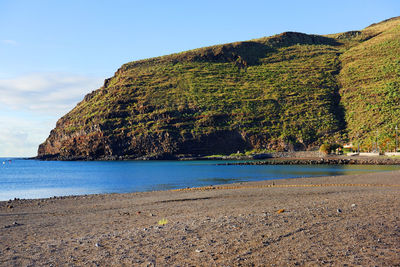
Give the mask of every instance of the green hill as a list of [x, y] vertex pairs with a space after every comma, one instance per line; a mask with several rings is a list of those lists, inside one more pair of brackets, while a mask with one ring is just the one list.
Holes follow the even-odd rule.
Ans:
[[395, 126], [400, 127], [400, 19], [397, 18], [373, 25], [364, 29], [363, 34], [369, 37], [366, 41], [352, 47], [343, 53], [340, 57], [342, 64], [342, 68], [339, 76], [339, 80], [341, 88], [342, 102], [346, 110], [347, 131], [350, 140], [358, 140], [365, 149], [373, 148], [376, 138], [378, 138], [380, 149], [391, 150], [395, 147]]
[[358, 31], [322, 36], [288, 32], [270, 37], [203, 48], [166, 56], [132, 62], [123, 65], [112, 78], [106, 80], [103, 87], [89, 94], [71, 111], [60, 119], [47, 140], [38, 149], [38, 158], [69, 159], [119, 159], [147, 157], [156, 158], [169, 158], [180, 154], [193, 155], [227, 154], [254, 149], [282, 151], [294, 149], [304, 150], [316, 148], [324, 142], [345, 141], [359, 142], [367, 148], [372, 145], [377, 129], [383, 145], [394, 148], [393, 127], [400, 122], [399, 100], [400, 96], [400, 18], [394, 18]]

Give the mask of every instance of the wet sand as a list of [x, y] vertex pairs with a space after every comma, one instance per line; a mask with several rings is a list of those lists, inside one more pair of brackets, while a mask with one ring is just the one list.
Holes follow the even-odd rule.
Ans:
[[313, 266], [317, 265], [338, 266], [400, 266], [400, 171], [329, 177], [292, 179], [247, 183], [189, 190], [97, 195], [55, 198], [39, 200], [17, 200], [0, 203], [0, 266], [225, 266]]

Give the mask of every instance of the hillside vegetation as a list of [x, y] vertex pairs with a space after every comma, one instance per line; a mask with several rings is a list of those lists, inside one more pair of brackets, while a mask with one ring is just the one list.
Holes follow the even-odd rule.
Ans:
[[342, 103], [346, 110], [346, 120], [348, 125], [347, 129], [350, 140], [358, 141], [364, 149], [371, 149], [376, 146], [376, 139], [381, 150], [392, 150], [395, 145], [395, 126], [400, 127], [400, 19], [393, 19], [366, 28], [362, 33], [373, 37], [349, 49], [340, 56], [342, 67], [339, 77], [341, 87]]
[[400, 123], [400, 18], [396, 18], [368, 27], [363, 30], [323, 36], [289, 32], [270, 37], [203, 48], [161, 57], [127, 63], [120, 68], [112, 78], [106, 80], [103, 87], [89, 94], [70, 112], [60, 119], [48, 138], [39, 148], [38, 156], [42, 158], [73, 159], [171, 158], [180, 155], [198, 155], [227, 154], [254, 149], [282, 151], [296, 149], [306, 150], [315, 148], [324, 142], [349, 141], [360, 142], [367, 149], [374, 145], [376, 130], [387, 148], [394, 146], [394, 126]]

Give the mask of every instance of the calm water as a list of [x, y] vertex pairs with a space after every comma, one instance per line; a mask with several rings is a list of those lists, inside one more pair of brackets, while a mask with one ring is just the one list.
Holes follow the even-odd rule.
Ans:
[[215, 165], [224, 161], [131, 161], [109, 162], [98, 161], [90, 162], [69, 162], [25, 160], [0, 158], [0, 200], [6, 200], [16, 198], [44, 198], [54, 196], [75, 195], [101, 193], [123, 193], [127, 192], [161, 190], [238, 182], [303, 177], [350, 174], [354, 173], [400, 169], [400, 166], [342, 166], [330, 165], [308, 166], [219, 166]]

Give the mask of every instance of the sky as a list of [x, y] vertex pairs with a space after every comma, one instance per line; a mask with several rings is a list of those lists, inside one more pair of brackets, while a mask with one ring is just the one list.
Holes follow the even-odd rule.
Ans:
[[194, 1], [78, 0], [0, 0], [0, 157], [31, 157], [37, 154], [38, 145], [45, 141], [58, 119], [74, 107], [88, 93], [100, 87], [106, 78], [113, 76], [114, 72], [123, 64], [131, 61], [174, 53], [206, 46], [269, 36], [287, 31], [294, 31], [312, 34], [327, 34], [362, 29], [373, 23], [400, 15], [400, 0], [340, 0], [332, 1], [310, 0], [262, 1], [210, 0]]

